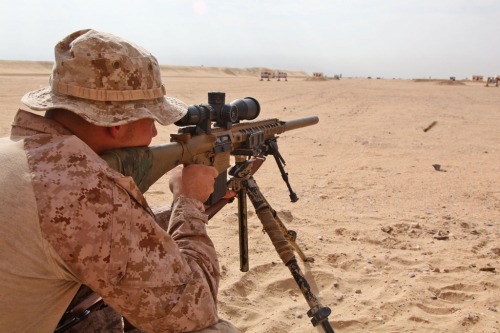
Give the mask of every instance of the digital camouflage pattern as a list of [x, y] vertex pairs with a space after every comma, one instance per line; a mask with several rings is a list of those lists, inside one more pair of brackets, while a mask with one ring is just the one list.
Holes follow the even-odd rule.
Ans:
[[129, 123], [142, 118], [151, 118], [164, 125], [170, 124], [181, 118], [187, 111], [187, 106], [178, 99], [164, 96], [166, 91], [161, 78], [160, 67], [156, 58], [143, 48], [114, 35], [107, 33], [88, 29], [74, 32], [59, 42], [55, 47], [55, 60], [49, 86], [29, 92], [22, 98], [22, 102], [33, 110], [42, 111], [57, 108], [69, 110], [79, 115], [89, 122], [99, 126], [113, 126]]
[[[85, 284], [103, 297], [105, 303], [123, 315], [136, 327], [148, 332], [176, 332], [193, 331], [217, 323], [216, 298], [220, 273], [215, 250], [205, 228], [207, 217], [203, 212], [203, 204], [193, 199], [181, 197], [172, 205], [172, 215], [164, 230], [157, 223], [144, 198], [131, 179], [109, 168], [106, 163], [85, 144], [53, 121], [20, 109], [14, 122], [10, 140], [2, 138], [1, 145], [0, 164], [9, 166], [17, 176], [12, 179], [1, 177], [3, 192], [1, 202], [28, 202], [22, 214], [9, 213], [2, 216], [0, 233], [1, 241], [0, 288], [2, 295], [0, 310], [0, 325], [16, 332], [26, 331], [27, 324], [34, 326], [38, 332], [49, 332], [55, 328], [58, 320], [81, 284]], [[40, 244], [35, 252], [23, 251], [32, 244]], [[13, 193], [22, 193], [23, 197], [5, 198]], [[41, 311], [51, 319], [40, 318]], [[12, 282], [21, 280], [22, 288]], [[5, 212], [10, 207], [2, 207]]]

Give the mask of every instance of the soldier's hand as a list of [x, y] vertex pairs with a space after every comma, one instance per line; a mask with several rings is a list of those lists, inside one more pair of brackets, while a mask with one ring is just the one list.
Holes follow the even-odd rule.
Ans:
[[180, 195], [196, 199], [202, 202], [205, 202], [214, 190], [214, 183], [218, 173], [214, 167], [202, 165], [191, 165], [184, 167], [181, 165], [173, 169], [172, 168], [169, 184], [170, 189], [173, 194], [174, 200]]

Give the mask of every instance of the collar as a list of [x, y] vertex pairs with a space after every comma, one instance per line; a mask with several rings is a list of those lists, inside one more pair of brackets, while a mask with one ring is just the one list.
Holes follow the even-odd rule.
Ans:
[[16, 115], [12, 124], [11, 133], [11, 138], [35, 135], [36, 134], [50, 134], [73, 135], [70, 131], [54, 120], [48, 119], [40, 115], [36, 114], [20, 109], [19, 109]]

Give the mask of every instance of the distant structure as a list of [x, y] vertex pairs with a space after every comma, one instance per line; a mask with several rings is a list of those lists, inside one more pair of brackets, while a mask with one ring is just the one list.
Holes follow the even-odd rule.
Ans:
[[489, 84], [494, 84], [495, 87], [497, 87], [499, 86], [500, 76], [499, 74], [499, 76], [493, 77], [488, 77], [486, 80], [486, 85], [484, 86], [488, 87], [491, 85]]
[[277, 78], [278, 76], [278, 81], [283, 78], [286, 82], [287, 80], [287, 73], [285, 72], [278, 72]]
[[323, 78], [325, 77], [323, 73], [321, 72], [314, 72], [313, 75], [314, 78]]
[[481, 75], [472, 75], [471, 80], [471, 81], [482, 82], [484, 79], [485, 78]]
[[287, 73], [278, 71], [279, 72], [275, 73], [268, 71], [263, 71], [262, 73], [261, 71], [261, 76], [260, 81], [262, 81], [265, 79], [267, 79], [267, 81], [270, 81], [270, 79], [278, 78], [277, 79], [279, 82], [282, 78], [283, 79], [286, 81], [287, 81]]
[[270, 80], [272, 73], [267, 71], [263, 71], [265, 72], [261, 72], [261, 76], [260, 81], [264, 81], [262, 80], [267, 79], [267, 81], [271, 81]]

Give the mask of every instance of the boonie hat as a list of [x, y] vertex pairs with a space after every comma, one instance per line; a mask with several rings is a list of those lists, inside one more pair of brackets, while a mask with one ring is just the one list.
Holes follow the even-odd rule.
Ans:
[[35, 111], [46, 111], [52, 109], [66, 109], [79, 115], [89, 122], [99, 126], [113, 126], [125, 124], [144, 118], [154, 119], [163, 125], [172, 124], [187, 113], [187, 105], [175, 98], [165, 96], [165, 88], [162, 83], [160, 68], [157, 59], [143, 48], [111, 34], [89, 29], [74, 32], [59, 42], [55, 47], [55, 62], [49, 82], [50, 86], [31, 91], [22, 97], [22, 102]]

